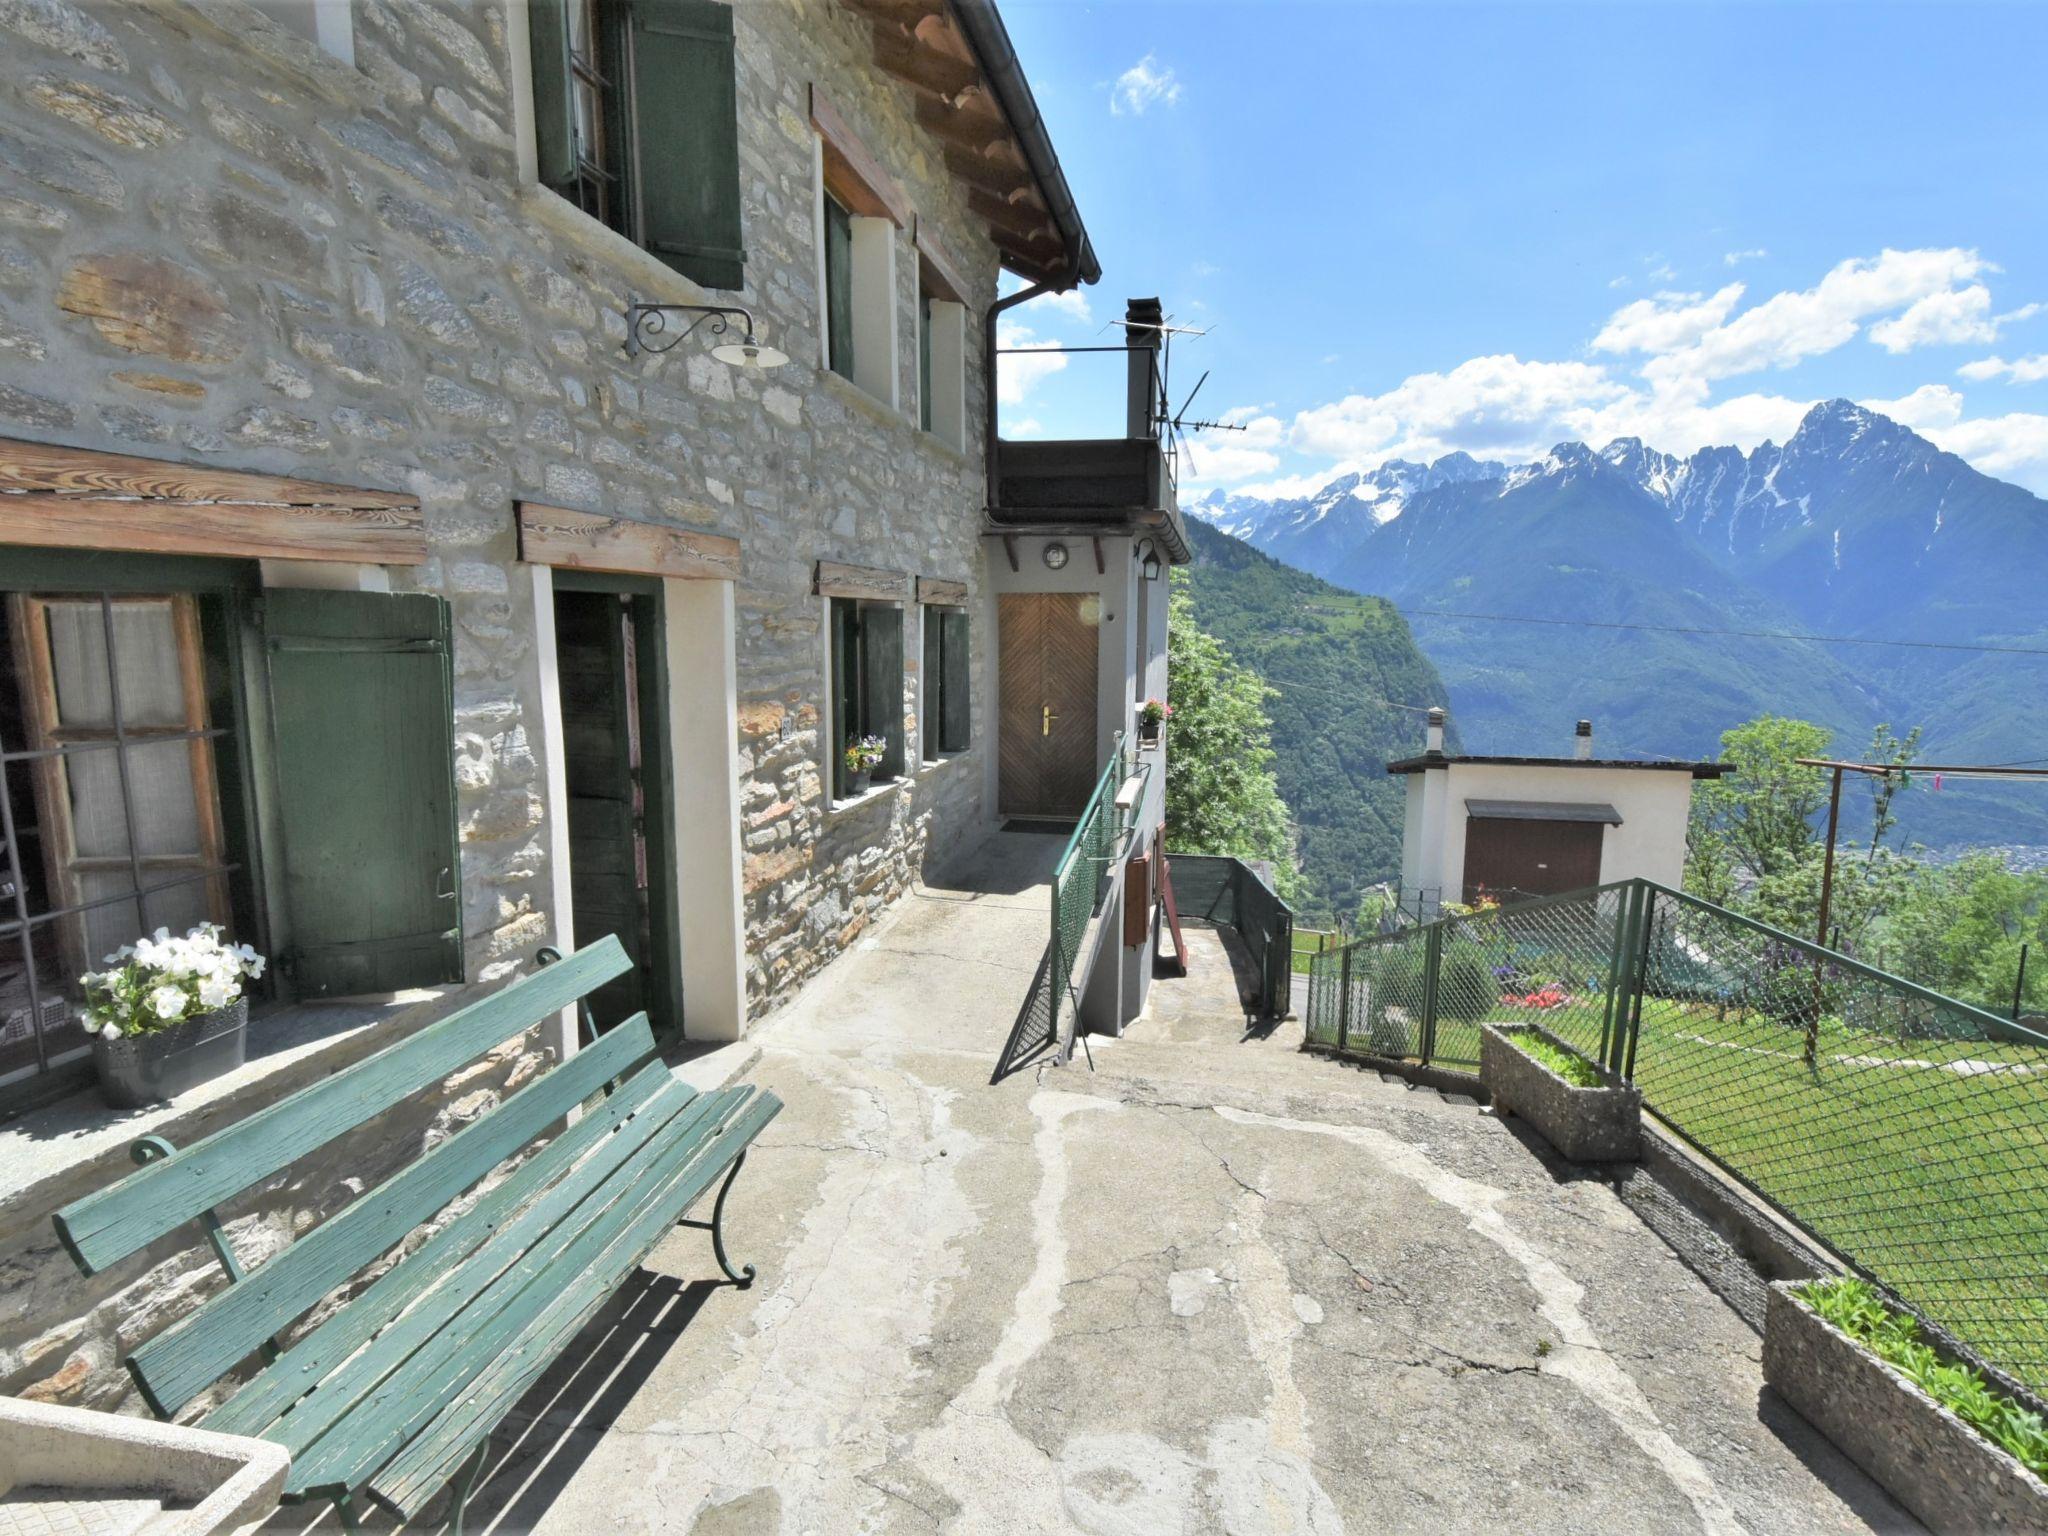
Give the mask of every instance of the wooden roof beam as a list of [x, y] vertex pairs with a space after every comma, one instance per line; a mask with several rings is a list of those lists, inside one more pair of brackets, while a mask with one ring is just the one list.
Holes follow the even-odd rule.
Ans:
[[892, 77], [950, 99], [979, 83], [980, 71], [972, 62], [954, 59], [924, 44], [914, 35], [877, 25], [873, 30], [873, 54], [877, 66]]
[[1058, 236], [1047, 215], [1039, 210], [997, 199], [975, 189], [969, 189], [969, 211], [992, 226], [1028, 241], [1044, 238], [1058, 244]]

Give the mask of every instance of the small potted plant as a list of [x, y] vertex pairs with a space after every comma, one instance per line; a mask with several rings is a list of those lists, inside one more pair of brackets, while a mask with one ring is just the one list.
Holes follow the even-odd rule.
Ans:
[[1140, 740], [1142, 745], [1155, 746], [1160, 742], [1165, 721], [1173, 714], [1172, 705], [1156, 697], [1149, 697], [1139, 709]]
[[849, 798], [864, 794], [870, 789], [874, 770], [880, 765], [886, 752], [886, 740], [878, 735], [865, 735], [849, 744], [844, 753], [847, 794]]
[[86, 999], [82, 1022], [93, 1034], [93, 1054], [103, 1097], [115, 1108], [132, 1108], [168, 1099], [244, 1062], [248, 1003], [242, 981], [262, 976], [266, 960], [249, 946], [227, 944], [218, 926], [207, 922], [176, 938], [164, 928], [104, 958], [107, 969], [80, 977]]

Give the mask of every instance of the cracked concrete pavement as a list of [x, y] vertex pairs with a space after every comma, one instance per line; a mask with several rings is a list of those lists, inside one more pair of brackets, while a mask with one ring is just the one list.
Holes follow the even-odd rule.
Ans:
[[1911, 1532], [1920, 1528], [1760, 1386], [1759, 1341], [1596, 1177], [1575, 1176], [1478, 1108], [1297, 1053], [1298, 1029], [1246, 1041], [1218, 937], [1193, 929], [1194, 976], [1158, 984], [1153, 1011], [1124, 1041], [1093, 1041], [1095, 1061], [988, 1080], [1045, 942], [1044, 873], [1058, 840], [1003, 836], [968, 885], [922, 890], [755, 1036], [763, 1055], [749, 1075], [787, 1101], [738, 1182], [728, 1212], [732, 1253], [762, 1269], [751, 1291], [716, 1285], [704, 1235], [682, 1230], [524, 1406], [472, 1508], [471, 1531], [671, 1532], [710, 1536], [1085, 1532], [1093, 1536], [1334, 1536], [1340, 1532]]

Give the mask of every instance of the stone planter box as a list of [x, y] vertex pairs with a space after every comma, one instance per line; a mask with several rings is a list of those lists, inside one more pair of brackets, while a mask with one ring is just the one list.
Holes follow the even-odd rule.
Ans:
[[282, 1447], [258, 1440], [91, 1410], [0, 1398], [0, 1529], [32, 1531], [147, 1531], [153, 1536], [201, 1536], [250, 1531], [277, 1508], [290, 1458]]
[[1991, 1536], [2048, 1531], [2048, 1484], [1862, 1345], [1840, 1333], [1793, 1292], [1798, 1281], [1773, 1284], [1767, 1304], [1763, 1357], [1764, 1380], [1796, 1411], [1939, 1536]]
[[1481, 1075], [1498, 1115], [1516, 1114], [1528, 1120], [1562, 1157], [1575, 1162], [1632, 1161], [1640, 1157], [1640, 1090], [1596, 1065], [1602, 1086], [1580, 1087], [1570, 1083], [1514, 1044], [1517, 1034], [1536, 1035], [1567, 1051], [1566, 1043], [1538, 1025], [1517, 1023], [1482, 1026]]

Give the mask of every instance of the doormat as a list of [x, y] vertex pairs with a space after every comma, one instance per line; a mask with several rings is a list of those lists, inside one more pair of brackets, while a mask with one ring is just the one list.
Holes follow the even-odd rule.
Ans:
[[1033, 818], [1009, 818], [1003, 823], [1002, 831], [1009, 832], [1047, 834], [1072, 832], [1078, 823], [1077, 819]]

